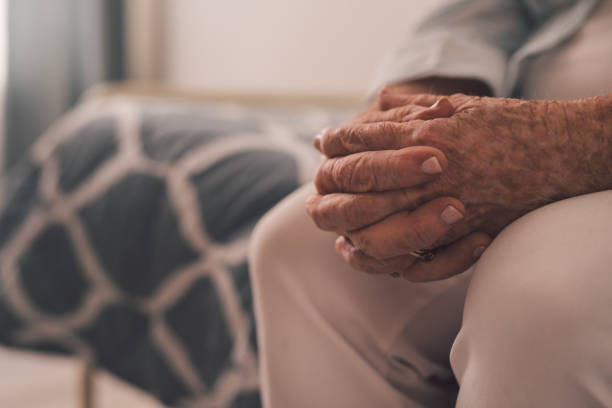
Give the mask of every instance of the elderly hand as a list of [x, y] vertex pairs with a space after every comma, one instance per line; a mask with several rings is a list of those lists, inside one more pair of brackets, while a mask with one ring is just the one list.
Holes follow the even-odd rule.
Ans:
[[[386, 111], [373, 112], [359, 123], [328, 129], [317, 137], [314, 144], [327, 158], [316, 173], [315, 184], [320, 193], [309, 200], [308, 211], [320, 228], [335, 231], [342, 235], [336, 243], [337, 249], [352, 266], [373, 273], [401, 272], [404, 277], [413, 280], [430, 280], [444, 278], [465, 270], [491, 241], [488, 235], [495, 235], [506, 225], [528, 211], [544, 204], [577, 194], [604, 189], [610, 177], [585, 170], [597, 158], [597, 168], [610, 170], [604, 158], [599, 157], [593, 138], [585, 137], [588, 115], [604, 115], [596, 101], [553, 102], [471, 97], [457, 93], [446, 100], [434, 95], [406, 96], [394, 95]], [[408, 254], [413, 250], [441, 246], [434, 261], [425, 264]]]

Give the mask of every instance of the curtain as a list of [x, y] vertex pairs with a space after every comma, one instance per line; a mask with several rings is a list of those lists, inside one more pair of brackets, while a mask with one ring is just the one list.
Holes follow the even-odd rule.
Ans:
[[123, 0], [8, 0], [8, 69], [5, 105], [5, 169], [9, 169], [27, 150], [34, 140], [56, 119], [77, 101], [82, 92], [93, 84], [107, 80], [119, 80], [125, 76], [124, 59], [124, 37]]

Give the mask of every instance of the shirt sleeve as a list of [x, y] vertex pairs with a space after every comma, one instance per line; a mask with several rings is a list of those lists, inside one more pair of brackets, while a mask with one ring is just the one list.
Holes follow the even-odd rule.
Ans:
[[539, 16], [533, 15], [523, 1], [515, 0], [450, 0], [421, 23], [403, 44], [383, 61], [375, 80], [374, 89], [376, 90], [386, 84], [433, 76], [479, 79], [488, 84], [496, 96], [502, 96], [508, 59], [526, 40], [543, 15], [548, 15], [552, 8], [539, 11]]

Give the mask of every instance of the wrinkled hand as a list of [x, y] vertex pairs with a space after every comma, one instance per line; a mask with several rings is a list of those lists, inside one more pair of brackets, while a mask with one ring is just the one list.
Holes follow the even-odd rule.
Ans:
[[[580, 175], [587, 174], [580, 168], [585, 162], [576, 158], [580, 143], [571, 124], [580, 111], [571, 103], [474, 97], [458, 94], [446, 100], [434, 95], [403, 96], [395, 95], [387, 101], [388, 109], [366, 115], [361, 122], [328, 129], [315, 138], [315, 146], [327, 157], [318, 170], [315, 181], [319, 194], [310, 198], [307, 210], [321, 229], [339, 232], [336, 248], [352, 266], [372, 273], [401, 272], [404, 277], [413, 280], [428, 280], [444, 278], [465, 270], [495, 235], [506, 225], [523, 214], [544, 204], [577, 194], [594, 182]], [[424, 263], [407, 254], [412, 251], [441, 246], [434, 261]]]

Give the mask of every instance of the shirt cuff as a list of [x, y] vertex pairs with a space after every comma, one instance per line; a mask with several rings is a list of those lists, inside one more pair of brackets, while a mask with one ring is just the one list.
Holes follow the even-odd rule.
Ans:
[[454, 38], [447, 34], [432, 34], [417, 38], [406, 44], [385, 59], [379, 68], [369, 95], [374, 95], [379, 89], [388, 84], [420, 79], [433, 76], [478, 79], [486, 83], [492, 89], [494, 96], [503, 96], [504, 82], [507, 64], [507, 57], [502, 51], [488, 44], [463, 38]]

